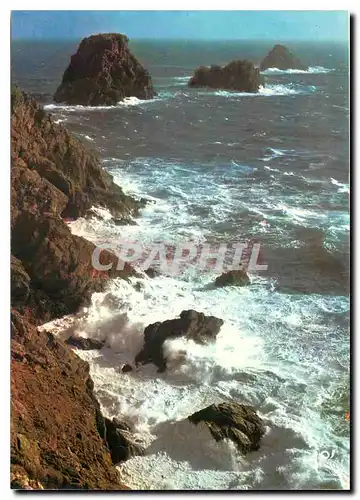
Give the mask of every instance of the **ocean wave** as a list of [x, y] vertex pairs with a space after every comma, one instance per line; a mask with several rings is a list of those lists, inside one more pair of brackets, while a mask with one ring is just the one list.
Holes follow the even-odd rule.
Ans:
[[137, 97], [131, 96], [126, 98], [115, 105], [107, 106], [90, 106], [78, 105], [56, 104], [48, 104], [43, 107], [48, 111], [53, 111], [62, 110], [70, 112], [87, 111], [112, 110], [120, 108], [125, 107], [137, 106], [150, 103], [156, 101], [157, 98], [146, 100], [138, 99]]
[[266, 75], [267, 74], [271, 75], [272, 74], [323, 74], [335, 71], [334, 69], [331, 69], [320, 66], [315, 66], [313, 67], [309, 67], [308, 70], [294, 69], [283, 70], [276, 68], [268, 68], [268, 69], [261, 72], [261, 73]]
[[245, 92], [229, 91], [225, 90], [209, 91], [208, 92], [204, 91], [198, 92], [202, 95], [212, 95], [226, 97], [249, 97], [270, 96], [283, 96], [305, 94], [312, 93], [316, 91], [316, 86], [299, 86], [295, 88], [293, 84], [268, 84], [265, 86], [260, 86], [259, 92], [255, 93]]
[[331, 182], [331, 183], [339, 188], [338, 191], [340, 193], [348, 193], [350, 192], [350, 188], [349, 184], [345, 183], [342, 183], [333, 178], [330, 178]]

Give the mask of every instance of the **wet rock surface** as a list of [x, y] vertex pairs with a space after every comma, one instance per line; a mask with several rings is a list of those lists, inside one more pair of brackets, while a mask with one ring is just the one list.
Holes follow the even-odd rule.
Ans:
[[223, 320], [212, 316], [208, 316], [193, 310], [181, 311], [180, 318], [152, 324], [147, 326], [144, 331], [144, 345], [142, 350], [135, 356], [135, 363], [145, 364], [152, 363], [156, 365], [161, 373], [166, 369], [166, 359], [164, 358], [163, 345], [166, 340], [182, 337], [189, 339], [201, 344], [215, 341], [220, 329], [223, 324]]
[[203, 421], [207, 425], [212, 435], [216, 441], [227, 439], [232, 440], [242, 454], [258, 450], [260, 446], [260, 441], [265, 432], [265, 426], [253, 407], [237, 403], [225, 403], [214, 404], [189, 416], [188, 420], [196, 425]]
[[233, 286], [247, 286], [250, 282], [249, 276], [247, 275], [246, 271], [242, 270], [231, 270], [221, 275], [216, 278], [214, 284], [216, 287]]

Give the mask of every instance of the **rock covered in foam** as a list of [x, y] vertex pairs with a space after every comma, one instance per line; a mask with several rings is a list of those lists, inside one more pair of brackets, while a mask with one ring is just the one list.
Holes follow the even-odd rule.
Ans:
[[207, 87], [219, 89], [237, 90], [237, 91], [254, 93], [259, 91], [260, 85], [264, 85], [264, 81], [260, 73], [259, 69], [255, 68], [252, 62], [247, 60], [235, 60], [223, 67], [216, 65], [209, 67], [202, 66], [196, 69], [194, 76], [189, 80], [188, 85], [191, 87]]
[[150, 99], [154, 97], [155, 93], [149, 73], [140, 63], [130, 51], [128, 47], [128, 39], [125, 35], [114, 33], [92, 35], [83, 39], [80, 44], [77, 51], [71, 58], [70, 64], [64, 73], [62, 82], [56, 91], [54, 97], [54, 102], [63, 102], [69, 104], [93, 106], [106, 105], [114, 105], [128, 97], [132, 96], [142, 99]]
[[182, 337], [189, 339], [201, 344], [211, 341], [215, 341], [217, 335], [220, 329], [223, 324], [223, 320], [212, 316], [208, 316], [193, 310], [181, 311], [180, 318], [152, 324], [148, 325], [144, 331], [144, 345], [142, 350], [135, 356], [135, 362], [144, 364], [153, 363], [157, 366], [160, 372], [166, 370], [166, 359], [164, 358], [163, 345], [166, 340]]
[[206, 424], [215, 440], [218, 441], [225, 439], [229, 439], [235, 443], [241, 453], [245, 454], [249, 452], [258, 450], [260, 446], [260, 441], [265, 432], [265, 426], [253, 407], [237, 403], [230, 403], [225, 402], [218, 404], [214, 404], [195, 413], [188, 417], [189, 421], [196, 425], [203, 421]]
[[289, 51], [289, 49], [283, 45], [277, 44], [270, 51], [260, 64], [260, 70], [263, 71], [269, 68], [277, 68], [281, 70], [294, 69], [307, 70], [308, 66], [304, 65], [299, 59], [299, 58]]

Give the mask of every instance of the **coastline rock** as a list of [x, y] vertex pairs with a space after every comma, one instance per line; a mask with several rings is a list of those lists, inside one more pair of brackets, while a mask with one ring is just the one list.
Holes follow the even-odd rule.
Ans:
[[260, 85], [264, 85], [264, 81], [258, 69], [254, 67], [253, 63], [247, 60], [235, 60], [223, 67], [214, 65], [209, 68], [209, 67], [202, 66], [196, 69], [194, 76], [189, 80], [188, 85], [191, 87], [206, 87], [220, 89], [236, 90], [243, 92], [250, 92], [254, 93], [259, 91]]
[[93, 292], [102, 290], [110, 277], [127, 277], [136, 274], [129, 264], [125, 263], [124, 270], [116, 271], [117, 257], [109, 251], [101, 251], [100, 264], [113, 264], [110, 271], [97, 271], [92, 264], [92, 256], [96, 246], [83, 238], [73, 235], [64, 220], [68, 217], [74, 219], [85, 214], [92, 205], [101, 205], [126, 218], [137, 214], [141, 204], [130, 197], [124, 195], [120, 187], [114, 184], [111, 176], [101, 168], [98, 158], [86, 151], [80, 142], [73, 138], [63, 126], [54, 123], [35, 100], [13, 87], [11, 98], [12, 119], [11, 124], [11, 154], [12, 158], [11, 173], [11, 227], [12, 275], [11, 279], [12, 305], [34, 323], [38, 324], [66, 314], [76, 312], [81, 305], [88, 303]]
[[121, 371], [123, 373], [128, 373], [133, 371], [133, 367], [129, 364], [127, 363], [122, 366]]
[[216, 337], [220, 330], [224, 320], [211, 316], [206, 316], [193, 310], [185, 310], [180, 313], [180, 318], [152, 324], [148, 325], [144, 331], [144, 345], [142, 350], [135, 356], [135, 363], [147, 364], [152, 363], [158, 367], [158, 371], [163, 372], [166, 368], [166, 362], [163, 351], [163, 344], [166, 340], [180, 337], [184, 337], [191, 339], [197, 343], [202, 344], [216, 340]]
[[99, 350], [103, 348], [105, 344], [105, 341], [102, 341], [95, 339], [80, 337], [71, 336], [64, 342], [68, 345], [74, 347], [81, 350]]
[[281, 70], [294, 69], [307, 70], [308, 66], [304, 65], [300, 60], [283, 45], [277, 44], [270, 51], [260, 64], [260, 70], [263, 71], [269, 68], [276, 68]]
[[21, 211], [25, 209], [35, 212], [58, 214], [65, 218], [77, 218], [85, 215], [92, 206], [101, 206], [109, 209], [114, 217], [129, 220], [138, 214], [144, 203], [124, 194], [120, 186], [114, 183], [111, 175], [103, 169], [98, 158], [87, 150], [85, 145], [71, 135], [61, 123], [57, 124], [33, 98], [13, 86], [11, 94], [11, 149], [12, 171], [12, 220]]
[[75, 105], [95, 106], [106, 105], [114, 105], [128, 97], [133, 96], [142, 99], [152, 99], [155, 94], [149, 73], [131, 53], [128, 46], [128, 39], [125, 35], [113, 33], [92, 35], [82, 40], [77, 51], [71, 58], [70, 64], [64, 73], [62, 82], [54, 94], [54, 101]]
[[72, 234], [64, 219], [68, 216], [74, 218], [85, 214], [92, 205], [103, 205], [122, 217], [135, 214], [142, 204], [125, 195], [101, 167], [98, 159], [90, 153], [60, 125], [55, 124], [34, 99], [13, 87], [11, 97], [11, 189], [11, 388], [11, 487], [15, 489], [83, 489], [114, 490], [127, 489], [120, 481], [118, 471], [114, 468], [101, 425], [103, 419], [98, 402], [93, 393], [93, 383], [89, 375], [89, 366], [74, 354], [69, 347], [50, 333], [37, 330], [35, 325], [75, 312], [89, 301], [93, 292], [103, 290], [108, 278], [119, 277], [125, 279], [137, 273], [126, 263], [123, 270], [116, 271], [118, 258], [108, 250], [101, 251], [100, 264], [113, 264], [109, 271], [97, 271], [92, 265], [92, 255], [96, 247], [90, 242]]
[[242, 454], [258, 450], [260, 446], [260, 441], [265, 432], [265, 426], [253, 407], [237, 403], [225, 403], [214, 404], [193, 414], [187, 418], [189, 421], [196, 425], [202, 421], [206, 424], [215, 440], [218, 441], [225, 439], [230, 439], [235, 443]]
[[137, 442], [132, 433], [130, 428], [127, 424], [120, 422], [115, 418], [112, 419], [104, 418], [105, 430], [105, 438], [109, 448], [113, 465], [127, 460], [133, 456], [138, 455], [144, 455], [145, 449], [142, 445]]
[[125, 489], [120, 480], [118, 471], [113, 467], [109, 451], [98, 430], [97, 423], [100, 412], [100, 407], [93, 393], [93, 383], [89, 374], [89, 365], [74, 354], [70, 349], [51, 333], [38, 330], [13, 309], [11, 319], [11, 486], [15, 489], [88, 489], [114, 490]]
[[214, 285], [218, 287], [231, 286], [247, 286], [250, 282], [249, 276], [247, 274], [244, 270], [231, 270], [219, 276], [215, 279]]

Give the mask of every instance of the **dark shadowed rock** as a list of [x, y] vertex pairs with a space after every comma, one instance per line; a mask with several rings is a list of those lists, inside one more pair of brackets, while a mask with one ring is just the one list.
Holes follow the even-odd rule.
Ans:
[[123, 373], [127, 373], [133, 371], [133, 367], [129, 364], [127, 363], [122, 366], [121, 370]]
[[205, 87], [234, 90], [245, 92], [258, 92], [260, 85], [264, 84], [263, 79], [258, 69], [254, 67], [253, 63], [247, 60], [238, 60], [230, 62], [228, 65], [222, 67], [218, 66], [205, 67], [205, 66], [200, 67], [196, 70], [194, 75], [190, 80], [188, 84], [191, 87]]
[[70, 63], [63, 76], [62, 83], [55, 92], [54, 101], [88, 106], [113, 105], [121, 101], [126, 97], [134, 96], [141, 99], [152, 99], [155, 94], [149, 73], [132, 54], [128, 47], [128, 38], [121, 34], [110, 33], [93, 35], [82, 40], [76, 53], [71, 58]]
[[220, 287], [228, 286], [233, 285], [240, 286], [244, 286], [250, 284], [250, 280], [247, 274], [244, 270], [231, 270], [217, 277], [214, 282], [215, 286]]
[[150, 278], [152, 278], [156, 277], [160, 275], [160, 272], [156, 269], [152, 267], [150, 267], [145, 270], [144, 271], [146, 275]]
[[211, 341], [215, 341], [220, 329], [223, 324], [223, 320], [212, 316], [206, 316], [193, 310], [187, 310], [180, 313], [180, 318], [152, 324], [147, 326], [144, 331], [144, 344], [143, 349], [139, 352], [135, 358], [135, 362], [143, 364], [152, 363], [156, 365], [161, 373], [166, 369], [166, 362], [163, 351], [163, 343], [168, 339], [172, 339], [180, 337], [185, 337], [201, 344]]
[[106, 430], [104, 435], [110, 451], [112, 462], [115, 464], [122, 462], [136, 455], [143, 455], [145, 450], [143, 446], [136, 441], [129, 426], [115, 419], [111, 420], [107, 418], [104, 419]]
[[105, 345], [105, 341], [101, 341], [96, 339], [81, 337], [70, 336], [65, 342], [66, 344], [77, 348], [83, 350], [100, 350]]
[[304, 65], [299, 59], [284, 46], [279, 44], [274, 46], [261, 63], [260, 70], [263, 71], [269, 68], [277, 68], [281, 70], [294, 69], [307, 70], [308, 66]]
[[230, 439], [236, 444], [240, 452], [244, 454], [253, 451], [258, 450], [260, 446], [260, 441], [265, 432], [265, 426], [253, 407], [237, 403], [225, 403], [214, 404], [189, 416], [188, 420], [196, 425], [203, 421], [208, 427], [215, 440], [218, 441], [225, 439]]

